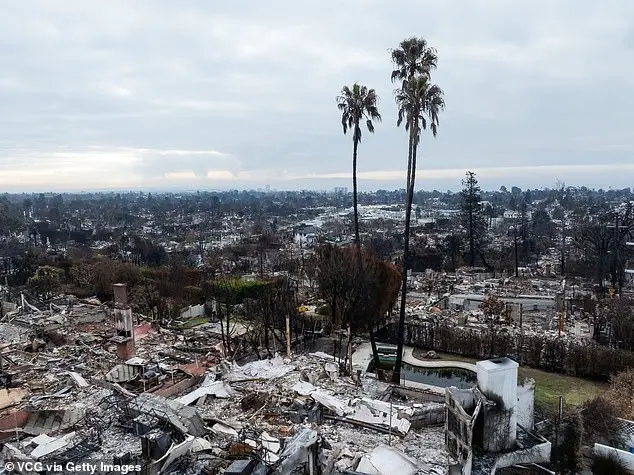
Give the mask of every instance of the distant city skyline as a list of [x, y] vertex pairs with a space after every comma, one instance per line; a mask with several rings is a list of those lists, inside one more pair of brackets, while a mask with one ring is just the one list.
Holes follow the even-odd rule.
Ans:
[[[473, 168], [483, 191], [494, 191], [505, 185], [509, 190], [513, 186], [533, 189], [554, 188], [563, 182], [566, 186], [579, 187], [584, 186], [591, 189], [621, 189], [631, 187], [632, 183], [629, 178], [629, 173], [634, 173], [634, 164], [630, 165], [612, 165], [557, 167], [515, 167], [484, 169]], [[265, 183], [255, 180], [237, 180], [214, 185], [203, 179], [193, 179], [172, 183], [166, 183], [160, 180], [143, 184], [123, 182], [109, 186], [96, 183], [92, 186], [67, 186], [63, 183], [36, 186], [4, 185], [3, 191], [14, 193], [48, 192], [133, 191], [153, 191], [157, 192], [227, 190], [236, 189], [270, 191], [296, 191], [300, 190], [333, 191], [343, 188], [352, 191], [351, 178], [345, 178], [346, 172], [324, 177], [306, 177], [293, 179], [289, 178]], [[467, 170], [449, 169], [426, 170], [419, 168], [417, 172], [417, 190], [459, 191], [462, 187], [462, 180]], [[358, 185], [360, 191], [392, 190], [405, 188], [404, 178], [387, 180], [375, 176], [361, 172]], [[583, 181], [590, 172], [595, 177], [592, 181]], [[396, 170], [389, 174], [395, 177], [404, 172]]]
[[484, 190], [501, 186], [552, 187], [557, 180], [576, 186], [624, 188], [634, 181], [634, 131], [634, 1], [616, 0], [611, 2], [530, 0], [463, 0], [456, 3], [404, 0], [303, 3], [288, 0], [225, 2], [147, 0], [92, 3], [81, 0], [23, 0], [2, 5], [0, 55], [0, 190], [13, 192], [50, 190], [263, 188], [267, 185], [280, 189], [351, 187], [350, 178], [352, 139], [343, 135], [335, 99], [343, 86], [358, 81], [377, 90], [383, 120], [373, 134], [365, 133], [359, 148], [360, 190], [404, 188], [407, 148], [406, 131], [397, 127], [389, 51], [407, 36], [423, 36], [438, 50], [439, 62], [432, 79], [444, 89], [447, 108], [441, 117], [438, 138], [423, 134], [416, 185], [424, 189], [458, 189], [465, 170], [475, 170]]

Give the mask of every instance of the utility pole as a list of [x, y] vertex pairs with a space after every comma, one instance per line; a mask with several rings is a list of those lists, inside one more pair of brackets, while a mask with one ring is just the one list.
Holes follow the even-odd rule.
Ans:
[[562, 294], [561, 299], [561, 312], [559, 312], [559, 323], [558, 327], [559, 333], [558, 331], [560, 337], [562, 332], [564, 328], [564, 316], [566, 312], [566, 295], [565, 290]]
[[[619, 247], [620, 243], [619, 234], [619, 220], [618, 216], [615, 218], [614, 237], [613, 265], [612, 264], [615, 275], [613, 278], [615, 277], [617, 281], [613, 283], [612, 288], [617, 286], [614, 284], [618, 284], [619, 275]], [[620, 295], [620, 288], [619, 293]]]
[[[618, 214], [615, 218], [615, 224], [606, 226], [609, 229], [614, 228], [614, 240], [612, 253], [613, 259], [612, 265], [616, 276], [616, 280], [615, 284], [618, 285], [619, 291], [619, 296], [621, 293], [621, 286], [620, 263], [620, 249], [622, 240], [626, 236], [621, 236], [619, 231], [622, 229], [629, 230], [628, 226], [620, 225], [619, 222], [619, 218]], [[626, 243], [626, 245], [630, 245], [630, 243]]]
[[518, 277], [518, 254], [517, 233], [517, 220], [514, 226], [514, 250], [515, 256], [514, 254], [515, 260], [515, 277]]
[[559, 438], [560, 428], [563, 418], [564, 399], [563, 396], [559, 396], [559, 402], [557, 420], [555, 427], [555, 447], [559, 447]]
[[[628, 269], [624, 269], [624, 272], [627, 274], [634, 274], [634, 269], [626, 268]], [[634, 242], [625, 242], [626, 246], [630, 247], [634, 246]]]
[[565, 216], [566, 215], [562, 216], [561, 225], [561, 232], [562, 236], [561, 245], [561, 275], [565, 277]]
[[349, 368], [347, 368], [349, 371], [351, 375], [352, 373], [352, 348], [351, 331], [351, 327], [349, 321], [347, 324], [347, 353], [346, 358], [348, 362]]
[[290, 325], [290, 317], [288, 312], [286, 312], [286, 333], [287, 353], [287, 358], [291, 360], [291, 346]]

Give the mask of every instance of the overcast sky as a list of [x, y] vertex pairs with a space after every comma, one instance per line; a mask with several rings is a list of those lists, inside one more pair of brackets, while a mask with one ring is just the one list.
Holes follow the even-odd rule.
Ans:
[[425, 1], [373, 0], [269, 1], [79, 0], [3, 1], [0, 17], [0, 191], [119, 189], [217, 189], [270, 186], [280, 189], [350, 187], [352, 138], [342, 134], [335, 98], [343, 85], [359, 81], [378, 91], [383, 118], [374, 135], [365, 134], [359, 150], [359, 170], [362, 189], [404, 188], [407, 144], [405, 130], [396, 127], [389, 50], [407, 36], [424, 36], [438, 51], [439, 65], [432, 79], [444, 89], [447, 108], [441, 117], [438, 137], [423, 136], [417, 179], [419, 189], [456, 189], [466, 169], [475, 169], [485, 189], [513, 185], [537, 187], [553, 186], [557, 180], [593, 187], [630, 187], [634, 173], [634, 4], [633, 0], [479, 0]]

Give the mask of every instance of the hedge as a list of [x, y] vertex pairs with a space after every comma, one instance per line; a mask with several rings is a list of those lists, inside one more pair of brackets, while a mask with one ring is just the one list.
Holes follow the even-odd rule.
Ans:
[[[488, 329], [462, 328], [439, 322], [426, 322], [406, 325], [405, 340], [406, 345], [421, 349], [464, 356], [477, 359], [486, 359], [506, 356], [515, 360], [521, 365], [567, 375], [604, 381], [608, 381], [611, 375], [625, 369], [634, 367], [634, 353], [607, 347], [594, 342], [579, 342], [556, 336], [528, 334], [514, 334], [498, 330], [492, 332]], [[382, 342], [397, 344], [397, 323], [391, 323], [380, 332], [377, 336]]]

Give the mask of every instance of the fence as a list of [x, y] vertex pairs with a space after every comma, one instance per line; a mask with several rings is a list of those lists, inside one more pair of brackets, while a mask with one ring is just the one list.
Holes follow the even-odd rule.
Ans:
[[[520, 364], [561, 374], [605, 381], [613, 374], [628, 368], [634, 368], [634, 353], [610, 348], [596, 343], [570, 341], [563, 338], [541, 335], [511, 334], [499, 330], [460, 328], [437, 322], [426, 322], [418, 324], [406, 324], [405, 333], [405, 344], [416, 348], [480, 359], [508, 356]], [[378, 336], [382, 342], [397, 344], [397, 323], [392, 323], [385, 327]]]

